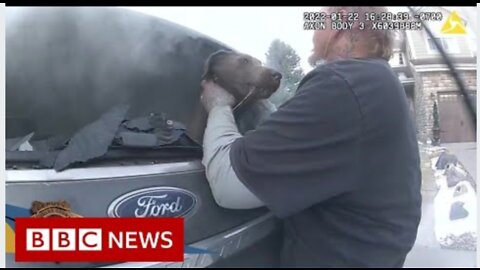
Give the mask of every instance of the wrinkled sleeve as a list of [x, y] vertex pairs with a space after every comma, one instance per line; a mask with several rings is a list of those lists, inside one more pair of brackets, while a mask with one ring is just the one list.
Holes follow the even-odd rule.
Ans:
[[237, 177], [231, 166], [229, 155], [230, 147], [235, 139], [242, 137], [238, 130], [231, 108], [227, 106], [213, 108], [209, 114], [207, 124], [204, 135], [204, 140], [203, 144], [204, 154], [202, 162], [206, 170], [206, 176], [208, 181], [214, 198], [217, 204], [222, 207], [232, 209], [247, 209], [256, 208], [264, 205]]
[[355, 96], [347, 82], [330, 70], [319, 70], [307, 76], [301, 83], [295, 95], [275, 112], [256, 130], [236, 139], [231, 145], [230, 158], [233, 169], [240, 180], [279, 217], [287, 217], [311, 206], [352, 191], [359, 184], [360, 172], [359, 159], [362, 128], [362, 118], [360, 108]]

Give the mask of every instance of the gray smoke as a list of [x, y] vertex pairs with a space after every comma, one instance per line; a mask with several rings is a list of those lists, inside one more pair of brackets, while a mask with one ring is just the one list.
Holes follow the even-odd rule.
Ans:
[[200, 82], [205, 59], [216, 50], [225, 49], [225, 45], [186, 28], [154, 17], [127, 10], [112, 8], [40, 8], [17, 8], [8, 7], [6, 14], [6, 83], [7, 137], [19, 136], [35, 131], [38, 137], [46, 137], [58, 134], [70, 134], [96, 119], [113, 106], [123, 103], [130, 104], [131, 109], [129, 115], [133, 117], [151, 112], [165, 112], [171, 118], [191, 126], [194, 138], [203, 133], [203, 126], [192, 122], [199, 104]]

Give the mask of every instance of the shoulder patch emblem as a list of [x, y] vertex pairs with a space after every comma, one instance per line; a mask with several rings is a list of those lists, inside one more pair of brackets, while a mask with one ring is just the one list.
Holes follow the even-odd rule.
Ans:
[[83, 217], [72, 211], [69, 203], [65, 201], [43, 202], [38, 201], [34, 201], [31, 208], [32, 216], [33, 217], [41, 218], [58, 217], [68, 218], [77, 217]]

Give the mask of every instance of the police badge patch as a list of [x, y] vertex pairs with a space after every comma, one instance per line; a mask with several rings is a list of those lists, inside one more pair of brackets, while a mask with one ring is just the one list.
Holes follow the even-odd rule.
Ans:
[[38, 218], [42, 217], [46, 218], [53, 217], [60, 217], [67, 218], [78, 217], [82, 217], [82, 216], [72, 211], [69, 203], [65, 201], [43, 202], [37, 201], [33, 201], [31, 209], [32, 217], [38, 217]]

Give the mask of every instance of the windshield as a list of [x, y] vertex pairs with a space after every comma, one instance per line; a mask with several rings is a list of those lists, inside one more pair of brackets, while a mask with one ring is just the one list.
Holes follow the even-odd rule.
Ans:
[[61, 135], [72, 136], [83, 127], [93, 122], [110, 109], [121, 104], [129, 105], [128, 118], [147, 116], [151, 113], [164, 114], [170, 119], [184, 124], [194, 141], [201, 141], [205, 119], [196, 117], [201, 115], [200, 97], [200, 83], [205, 61], [209, 55], [216, 51], [227, 47], [219, 42], [194, 31], [158, 18], [118, 8], [14, 8], [7, 9], [6, 16], [6, 101], [6, 112], [7, 138], [22, 137], [34, 132], [34, 139], [45, 139]]

